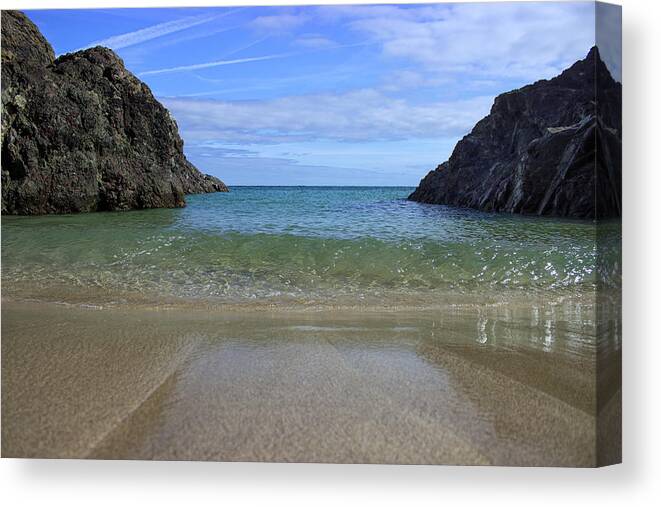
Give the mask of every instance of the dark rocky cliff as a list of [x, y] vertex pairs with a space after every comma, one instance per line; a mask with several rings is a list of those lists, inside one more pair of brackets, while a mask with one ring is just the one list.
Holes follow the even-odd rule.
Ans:
[[184, 194], [227, 191], [225, 185], [217, 178], [200, 173], [185, 157], [177, 126], [165, 108], [155, 99], [147, 86], [126, 70], [121, 59], [108, 48], [97, 47], [55, 58], [52, 48], [32, 22], [19, 11], [2, 11], [2, 212], [9, 214], [42, 214], [184, 206]]
[[426, 176], [409, 198], [419, 202], [467, 207], [489, 211], [581, 218], [600, 218], [621, 216], [621, 84], [613, 80], [596, 47], [591, 49], [586, 58], [577, 62], [554, 79], [540, 81], [496, 97], [489, 115], [478, 122], [470, 133], [457, 144], [450, 158]]

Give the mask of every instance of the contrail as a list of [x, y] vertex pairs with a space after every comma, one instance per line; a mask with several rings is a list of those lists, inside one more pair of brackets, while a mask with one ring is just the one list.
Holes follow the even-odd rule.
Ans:
[[203, 69], [221, 66], [229, 65], [252, 62], [271, 60], [303, 55], [318, 52], [344, 48], [364, 46], [376, 44], [379, 42], [372, 41], [352, 44], [342, 45], [326, 48], [321, 48], [317, 50], [284, 53], [278, 54], [255, 57], [227, 60], [222, 60], [203, 63], [159, 69], [142, 72], [138, 75], [142, 76], [160, 74]]
[[235, 9], [218, 15], [190, 16], [175, 20], [150, 26], [145, 28], [130, 32], [113, 36], [93, 42], [77, 50], [82, 50], [96, 46], [104, 46], [115, 50], [120, 49], [138, 44], [173, 33], [177, 32], [221, 18], [230, 14], [239, 9]]
[[225, 60], [204, 63], [168, 68], [146, 71], [139, 74], [140, 76], [168, 73], [191, 70], [196, 70], [227, 65], [231, 65], [235, 64], [276, 59], [288, 57], [296, 55], [296, 53], [282, 53], [284, 54], [279, 54], [256, 57], [239, 59]]
[[243, 51], [260, 43], [268, 39], [271, 36], [265, 36], [250, 43], [242, 47], [232, 51], [224, 55], [225, 57], [233, 55]]

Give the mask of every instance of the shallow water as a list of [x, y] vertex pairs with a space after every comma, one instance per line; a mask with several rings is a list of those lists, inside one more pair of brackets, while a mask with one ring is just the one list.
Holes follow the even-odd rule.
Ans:
[[[595, 224], [588, 222], [497, 214], [415, 203], [405, 200], [412, 187], [235, 187], [230, 193], [189, 196], [187, 208], [39, 217], [2, 217], [2, 275], [5, 294], [18, 295], [50, 291], [66, 301], [68, 290], [94, 288], [101, 292], [180, 297], [234, 302], [254, 300], [324, 302], [340, 300], [385, 302], [397, 300], [432, 301], [451, 290], [452, 294], [510, 290], [532, 293], [591, 291], [595, 288], [597, 257]], [[619, 232], [619, 224], [611, 224], [603, 236], [604, 253], [608, 254], [609, 231]]]
[[[3, 391], [2, 450], [4, 456], [79, 458], [232, 460], [593, 466], [596, 462], [595, 375], [594, 340], [589, 330], [567, 326], [569, 307], [537, 307], [537, 317], [525, 306], [493, 307], [424, 312], [234, 312], [145, 308], [94, 309], [50, 304], [9, 302], [2, 306], [2, 379]], [[546, 319], [553, 319], [554, 332], [549, 334]], [[617, 387], [610, 385], [609, 400]]]
[[[225, 194], [189, 196], [186, 209], [33, 217], [2, 217], [2, 447], [3, 456], [545, 465], [590, 466], [602, 461], [616, 461], [619, 454], [621, 342], [619, 224], [491, 214], [406, 201], [411, 188], [240, 188]], [[615, 459], [604, 459], [595, 452], [598, 433], [605, 449]]]

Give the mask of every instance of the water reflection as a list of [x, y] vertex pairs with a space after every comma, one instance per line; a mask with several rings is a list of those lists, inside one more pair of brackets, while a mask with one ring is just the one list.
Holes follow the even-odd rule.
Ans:
[[[445, 311], [438, 310], [428, 328], [429, 336], [447, 343], [474, 343], [480, 346], [486, 346], [507, 348], [524, 346], [546, 352], [557, 352], [577, 355], [585, 357], [594, 357], [597, 345], [596, 303], [585, 299], [564, 298], [557, 300], [540, 300], [528, 302], [511, 301], [499, 303], [467, 304], [459, 304], [451, 306]], [[616, 335], [618, 315], [614, 312], [611, 316], [612, 336]]]

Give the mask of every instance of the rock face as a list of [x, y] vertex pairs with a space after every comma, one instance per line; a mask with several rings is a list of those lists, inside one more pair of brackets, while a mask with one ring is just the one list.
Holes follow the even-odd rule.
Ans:
[[428, 174], [408, 198], [415, 201], [474, 208], [480, 210], [579, 218], [603, 218], [621, 216], [621, 84], [614, 80], [594, 47], [584, 60], [578, 61], [554, 79], [540, 81], [497, 97], [488, 116], [479, 121], [470, 133], [458, 142], [450, 158]]
[[185, 206], [184, 194], [227, 191], [226, 186], [217, 178], [200, 173], [183, 155], [183, 144], [175, 122], [164, 107], [155, 99], [147, 86], [126, 70], [121, 59], [108, 48], [97, 47], [55, 58], [52, 48], [32, 22], [19, 11], [2, 11], [2, 214], [41, 214]]

